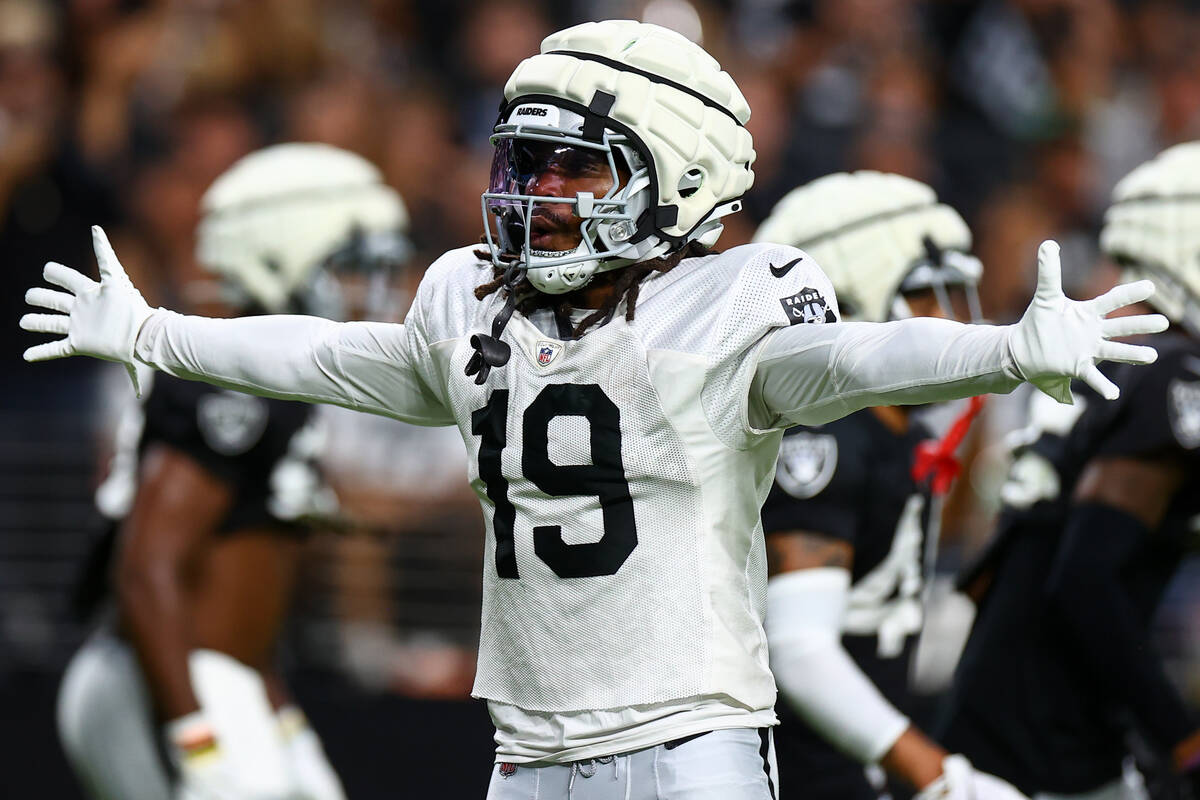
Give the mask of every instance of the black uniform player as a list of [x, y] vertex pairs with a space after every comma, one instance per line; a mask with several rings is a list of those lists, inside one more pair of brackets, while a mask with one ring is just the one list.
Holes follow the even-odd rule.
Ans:
[[[931, 488], [944, 493], [958, 467], [952, 456], [981, 400], [975, 400], [938, 446], [923, 447], [930, 434], [905, 407], [871, 407], [819, 428], [790, 430], [783, 438], [775, 481], [762, 512], [769, 571], [766, 626], [772, 669], [781, 694], [776, 738], [782, 783], [803, 785], [806, 796], [842, 800], [872, 800], [884, 792], [885, 771], [902, 782], [896, 788], [920, 790], [922, 798], [1017, 798], [1017, 791], [932, 742], [908, 721], [914, 707], [908, 686], [911, 655], [923, 620], [922, 597], [925, 570], [935, 551], [939, 513]], [[978, 318], [977, 286], [983, 266], [968, 253], [972, 239], [964, 221], [927, 186], [897, 175], [860, 172], [827, 176], [793, 191], [781, 202], [755, 238], [788, 243], [809, 251], [828, 273], [847, 319], [879, 322], [913, 316]]]
[[313, 411], [307, 404], [267, 399], [199, 385], [170, 376], [150, 374], [143, 386], [144, 402], [127, 410], [120, 421], [110, 471], [97, 491], [96, 504], [106, 527], [89, 556], [80, 580], [75, 606], [85, 620], [106, 609], [111, 600], [113, 559], [122, 520], [130, 511], [137, 488], [140, 463], [147, 451], [165, 447], [194, 462], [231, 491], [229, 505], [212, 532], [224, 537], [246, 529], [268, 529], [282, 536], [304, 537], [310, 529], [303, 518], [317, 509], [334, 510], [337, 501], [322, 484], [314, 459], [321, 432], [310, 423]]
[[1120, 781], [1130, 722], [1160, 753], [1168, 753], [1197, 732], [1197, 723], [1167, 679], [1147, 640], [1147, 625], [1160, 596], [1195, 537], [1194, 520], [1200, 513], [1200, 342], [1179, 333], [1157, 336], [1158, 362], [1142, 370], [1117, 368], [1110, 375], [1121, 388], [1120, 400], [1108, 404], [1081, 388], [1078, 419], [1064, 432], [1047, 431], [1018, 455], [996, 541], [967, 583], [985, 587], [947, 709], [945, 740], [967, 753], [981, 768], [996, 772], [1029, 793], [1080, 794]]
[[[275, 666], [276, 643], [286, 618], [300, 564], [302, 521], [336, 511], [336, 501], [313, 465], [321, 441], [308, 405], [244, 394], [158, 375], [137, 420], [123, 424], [113, 471], [97, 496], [99, 507], [118, 521], [110, 568], [98, 558], [93, 586], [111, 576], [115, 608], [111, 621], [76, 654], [64, 679], [59, 701], [60, 732], [66, 752], [89, 793], [100, 800], [206, 800], [229, 797], [295, 798], [299, 800], [344, 800], [344, 793], [313, 731], [289, 699]], [[345, 261], [380, 296], [387, 296], [373, 279], [386, 276], [404, 214], [396, 194], [382, 185], [378, 171], [357, 156], [322, 145], [279, 145], [247, 156], [219, 178], [205, 196], [198, 238], [198, 259], [216, 278], [205, 293], [224, 317], [256, 312], [315, 311], [336, 314], [337, 299], [346, 295], [334, 277], [335, 261]]]
[[1200, 141], [1172, 147], [1130, 173], [1117, 185], [1101, 237], [1101, 248], [1131, 276], [1149, 278], [1157, 287], [1149, 302], [1176, 326], [1149, 341], [1160, 350], [1158, 362], [1142, 371], [1116, 367], [1111, 379], [1122, 388], [1119, 403], [1101, 403], [1082, 389], [1074, 418], [1033, 414], [1034, 429], [1043, 431], [1014, 461], [999, 534], [977, 569], [964, 580], [982, 602], [960, 665], [944, 721], [948, 737], [980, 762], [1029, 791], [1055, 796], [1122, 797], [1121, 771], [1131, 727], [1148, 746], [1164, 771], [1149, 776], [1152, 790], [1200, 796], [1200, 727], [1168, 680], [1147, 639], [1149, 619], [1185, 551], [1196, 546], [1195, 520], [1200, 512], [1200, 260]]
[[[867, 677], [902, 714], [911, 715], [915, 709], [908, 689], [911, 655], [922, 620], [921, 603], [925, 549], [937, 532], [931, 529], [934, 501], [926, 481], [916, 482], [913, 473], [916, 447], [932, 435], [922, 424], [897, 409], [866, 409], [819, 428], [791, 428], [783, 438], [775, 483], [761, 512], [770, 555], [778, 549], [771, 546], [774, 536], [803, 529], [811, 537], [844, 543], [853, 552], [842, 645]], [[862, 762], [844, 753], [799, 716], [787, 702], [776, 707], [782, 723], [775, 736], [781, 781], [804, 786], [807, 798], [870, 799], [879, 796], [879, 786], [870, 783]]]

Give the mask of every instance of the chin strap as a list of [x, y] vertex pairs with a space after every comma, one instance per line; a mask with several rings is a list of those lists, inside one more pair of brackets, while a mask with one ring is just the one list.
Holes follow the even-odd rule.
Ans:
[[515, 309], [516, 301], [515, 285], [518, 272], [517, 266], [513, 264], [507, 267], [503, 277], [503, 285], [507, 294], [504, 305], [492, 322], [491, 335], [477, 334], [471, 336], [470, 345], [475, 351], [465, 367], [465, 375], [475, 377], [475, 385], [481, 385], [485, 383], [492, 367], [503, 367], [511, 358], [511, 347], [500, 338]]
[[968, 407], [954, 422], [941, 440], [926, 440], [917, 445], [911, 476], [919, 483], [930, 477], [930, 488], [935, 495], [945, 495], [961, 471], [962, 466], [955, 454], [976, 416], [980, 413], [985, 401], [983, 395], [970, 398]]

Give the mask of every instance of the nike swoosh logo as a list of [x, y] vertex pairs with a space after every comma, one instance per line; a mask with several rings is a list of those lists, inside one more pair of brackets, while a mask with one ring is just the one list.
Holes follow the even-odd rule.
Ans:
[[769, 263], [770, 270], [773, 276], [777, 278], [782, 278], [796, 265], [803, 260], [803, 255], [787, 263], [781, 267], [777, 267]]

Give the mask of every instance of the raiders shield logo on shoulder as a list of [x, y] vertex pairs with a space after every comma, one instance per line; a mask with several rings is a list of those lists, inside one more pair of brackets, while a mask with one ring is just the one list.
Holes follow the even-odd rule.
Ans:
[[776, 474], [776, 479], [781, 488], [793, 497], [807, 499], [816, 496], [828, 485], [835, 471], [838, 458], [838, 445], [834, 435], [805, 432], [785, 436], [782, 440]]
[[826, 300], [819, 291], [810, 287], [805, 287], [792, 296], [780, 299], [781, 304], [788, 319], [790, 325], [805, 323], [831, 323], [837, 321], [833, 311], [829, 308]]
[[562, 350], [564, 346], [560, 343], [543, 340], [536, 343], [536, 362], [540, 367], [545, 367], [552, 363]]
[[208, 445], [215, 451], [224, 455], [238, 455], [248, 450], [258, 442], [267, 424], [270, 408], [262, 398], [226, 390], [222, 390], [199, 398], [197, 406], [197, 421], [200, 432]]

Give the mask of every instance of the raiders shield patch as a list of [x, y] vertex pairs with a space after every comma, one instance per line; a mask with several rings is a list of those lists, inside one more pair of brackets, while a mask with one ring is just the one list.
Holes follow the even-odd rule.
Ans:
[[221, 391], [205, 395], [199, 399], [197, 407], [197, 420], [199, 429], [208, 446], [218, 453], [229, 456], [241, 454], [258, 442], [266, 426], [270, 408], [262, 398], [230, 391]]
[[1200, 445], [1200, 382], [1175, 380], [1171, 382], [1169, 389], [1168, 415], [1173, 433], [1181, 446], [1186, 449], [1193, 449]]
[[788, 319], [790, 325], [805, 323], [829, 323], [836, 322], [836, 317], [823, 296], [818, 290], [809, 287], [805, 287], [792, 296], [780, 299], [781, 304]]
[[833, 435], [803, 432], [783, 437], [777, 466], [776, 479], [781, 488], [793, 497], [807, 499], [816, 496], [828, 485], [836, 469], [838, 454], [837, 440]]

